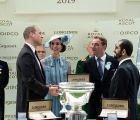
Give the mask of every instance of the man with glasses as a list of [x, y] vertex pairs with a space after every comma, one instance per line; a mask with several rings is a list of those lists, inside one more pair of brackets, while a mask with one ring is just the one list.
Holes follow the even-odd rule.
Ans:
[[46, 53], [45, 49], [43, 45], [39, 45], [41, 46], [37, 46], [36, 49], [38, 57], [40, 60], [44, 58], [45, 58], [46, 54]]

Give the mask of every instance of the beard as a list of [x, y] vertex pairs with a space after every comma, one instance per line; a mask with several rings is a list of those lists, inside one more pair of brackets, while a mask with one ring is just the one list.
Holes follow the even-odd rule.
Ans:
[[117, 52], [115, 56], [114, 54], [114, 58], [117, 59], [121, 58], [122, 56], [122, 52], [121, 50], [118, 54]]

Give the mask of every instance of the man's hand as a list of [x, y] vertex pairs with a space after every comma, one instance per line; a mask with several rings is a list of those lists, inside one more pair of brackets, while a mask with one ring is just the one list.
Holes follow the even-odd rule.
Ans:
[[49, 90], [48, 93], [53, 96], [58, 96], [60, 92], [60, 91], [57, 86], [49, 86]]

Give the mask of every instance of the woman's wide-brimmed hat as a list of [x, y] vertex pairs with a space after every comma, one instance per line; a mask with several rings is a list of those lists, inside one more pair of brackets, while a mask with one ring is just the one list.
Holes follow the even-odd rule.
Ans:
[[66, 34], [62, 35], [55, 35], [51, 37], [49, 41], [45, 44], [45, 48], [48, 48], [50, 46], [50, 42], [56, 39], [60, 38], [61, 39], [60, 42], [65, 45], [68, 45], [66, 44], [70, 43], [71, 38], [75, 35], [72, 34]]

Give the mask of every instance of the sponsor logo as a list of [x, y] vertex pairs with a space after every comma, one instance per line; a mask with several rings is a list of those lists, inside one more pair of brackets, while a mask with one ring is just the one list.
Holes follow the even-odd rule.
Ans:
[[66, 59], [73, 60], [78, 60], [78, 57], [65, 57]]
[[136, 22], [132, 19], [120, 19], [118, 25], [134, 25], [135, 23]]
[[16, 101], [5, 101], [5, 104], [8, 105], [12, 104], [16, 104]]
[[0, 26], [12, 26], [13, 23], [11, 21], [5, 20], [0, 20]]
[[83, 82], [84, 81], [85, 83], [85, 78], [74, 78], [76, 79], [72, 79], [72, 81], [79, 82]]
[[66, 47], [66, 51], [73, 51], [74, 47], [71, 45], [69, 45]]
[[121, 30], [120, 35], [137, 35], [138, 33], [138, 31], [122, 31]]
[[18, 36], [20, 34], [17, 32], [0, 32], [0, 36]]
[[107, 104], [107, 107], [110, 107], [115, 109], [118, 108], [123, 108], [124, 106], [125, 105], [113, 104]]
[[93, 38], [95, 36], [103, 36], [103, 34], [102, 33], [97, 30], [99, 29], [94, 29], [93, 32], [89, 33], [88, 34], [88, 38]]
[[75, 73], [75, 70], [71, 70], [71, 73]]
[[120, 31], [116, 31], [115, 30], [114, 35], [138, 35], [140, 33], [137, 31], [122, 31], [118, 32]]
[[46, 105], [41, 105], [43, 106], [32, 106], [32, 109], [35, 109], [40, 110], [46, 108]]
[[4, 45], [0, 44], [0, 48], [6, 48], [4, 49], [11, 48], [17, 48], [17, 46], [15, 45]]
[[7, 87], [4, 89], [8, 90], [17, 89], [17, 86], [13, 85], [9, 86], [5, 86]]
[[78, 34], [78, 31], [54, 31], [54, 34]]
[[0, 56], [0, 59], [5, 60], [12, 60], [17, 59], [17, 56]]
[[12, 79], [17, 78], [17, 73], [10, 70], [12, 69], [9, 69], [9, 70], [9, 78]]
[[42, 35], [45, 35], [45, 32], [41, 32]]

